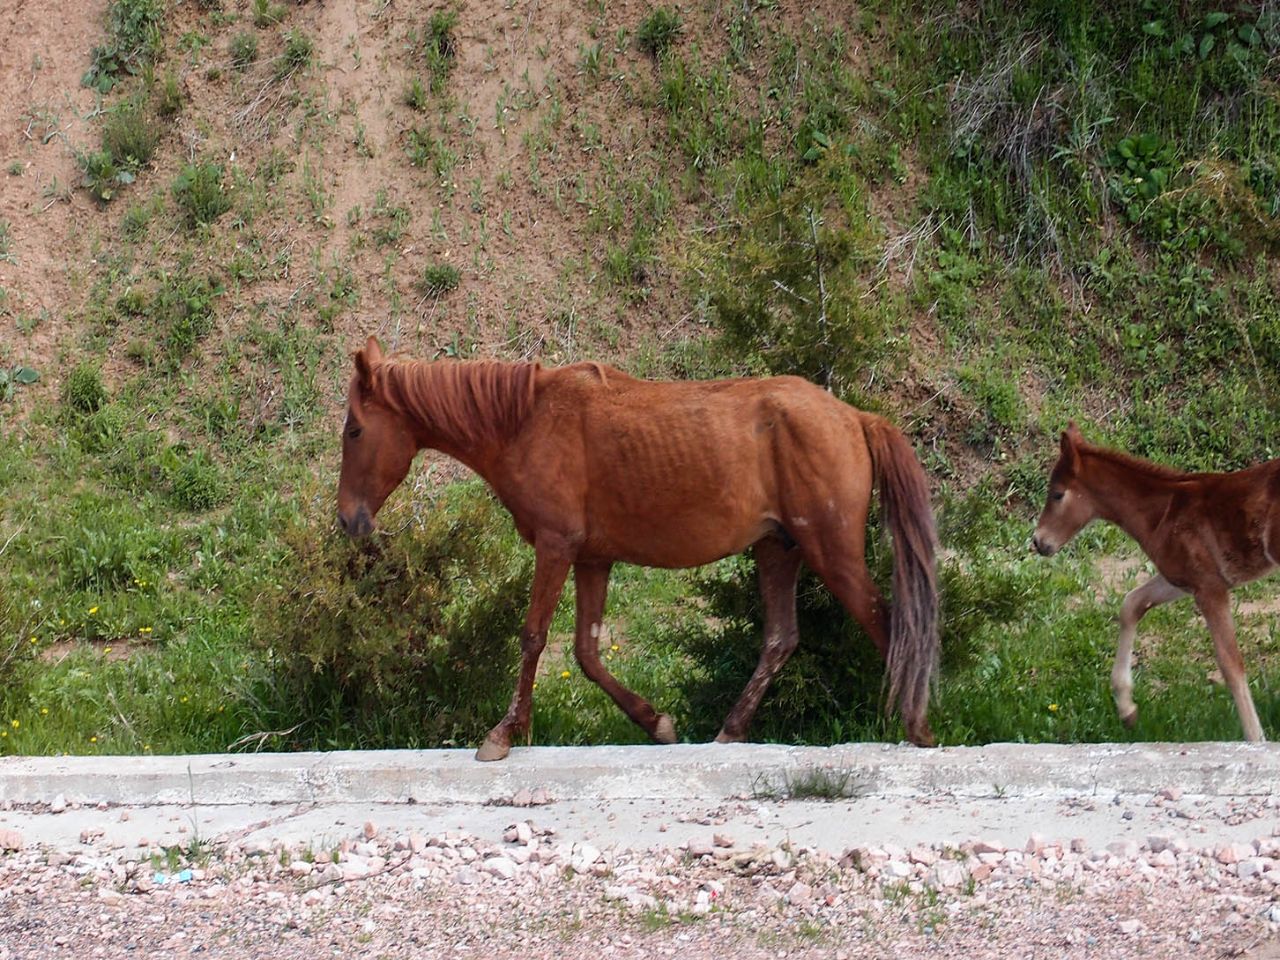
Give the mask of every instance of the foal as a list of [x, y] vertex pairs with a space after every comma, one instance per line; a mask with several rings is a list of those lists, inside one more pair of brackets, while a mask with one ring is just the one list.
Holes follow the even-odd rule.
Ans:
[[[487, 735], [477, 759], [500, 760], [529, 728], [533, 681], [553, 613], [571, 568], [576, 586], [575, 655], [583, 669], [654, 741], [675, 741], [673, 720], [618, 682], [601, 662], [598, 646], [609, 573], [615, 561], [670, 568], [701, 565], [753, 547], [765, 614], [765, 640], [759, 664], [716, 739], [743, 741], [761, 698], [798, 643], [795, 596], [799, 564], [807, 562], [863, 627], [886, 660], [889, 705], [898, 704], [910, 740], [925, 746], [933, 741], [926, 714], [938, 643], [934, 526], [925, 474], [903, 434], [881, 417], [857, 411], [801, 378], [657, 383], [640, 380], [595, 363], [548, 370], [531, 363], [387, 361], [372, 336], [355, 357], [355, 374], [350, 382], [338, 498], [339, 523], [350, 536], [366, 535], [384, 499], [403, 481], [418, 450], [429, 447], [453, 456], [481, 475], [513, 516], [518, 533], [535, 549], [532, 601], [521, 637], [522, 665], [507, 716]], [[874, 482], [894, 544], [894, 607], [891, 613], [865, 565], [866, 520]]]
[[1033, 536], [1033, 545], [1041, 555], [1051, 556], [1095, 517], [1114, 523], [1135, 539], [1160, 573], [1126, 595], [1121, 608], [1118, 650], [1110, 684], [1121, 721], [1132, 728], [1139, 712], [1132, 698], [1131, 658], [1138, 622], [1153, 607], [1191, 594], [1212, 635], [1218, 665], [1235, 702], [1246, 740], [1259, 742], [1265, 739], [1250, 693], [1236, 639], [1229, 594], [1234, 586], [1262, 577], [1277, 568], [1276, 552], [1280, 545], [1280, 459], [1231, 473], [1185, 473], [1087, 443], [1072, 422], [1060, 438], [1060, 457], [1051, 474], [1047, 501]]

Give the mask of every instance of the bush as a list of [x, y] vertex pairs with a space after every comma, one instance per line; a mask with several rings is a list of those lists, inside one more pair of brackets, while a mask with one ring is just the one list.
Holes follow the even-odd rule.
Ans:
[[457, 11], [438, 11], [431, 16], [428, 23], [424, 45], [424, 56], [430, 75], [430, 89], [437, 94], [442, 91], [456, 57], [456, 40], [454, 34], [458, 19]]
[[190, 225], [210, 224], [230, 208], [232, 202], [222, 186], [223, 166], [209, 161], [186, 165], [174, 182], [173, 192], [179, 207], [183, 210]]
[[166, 452], [165, 463], [172, 487], [174, 500], [180, 508], [190, 511], [199, 512], [211, 509], [225, 500], [226, 491], [217, 466], [204, 450], [188, 453], [184, 448], [176, 447]]
[[283, 535], [285, 552], [277, 581], [282, 587], [264, 594], [257, 613], [256, 643], [271, 652], [279, 673], [278, 689], [290, 715], [307, 719], [310, 729], [304, 740], [316, 748], [333, 742], [360, 743], [368, 747], [425, 746], [476, 741], [501, 718], [509, 700], [519, 659], [517, 634], [527, 602], [530, 552], [518, 548], [509, 517], [478, 484], [451, 487], [429, 510], [420, 513], [402, 490], [383, 513], [382, 528], [399, 532], [351, 542], [336, 532], [329, 495]]
[[85, 414], [92, 414], [105, 405], [109, 398], [101, 379], [99, 368], [88, 362], [83, 362], [73, 369], [63, 386], [62, 398], [64, 403], [73, 410]]
[[642, 22], [637, 33], [637, 44], [640, 49], [659, 60], [669, 46], [675, 41], [681, 30], [679, 14], [671, 8], [659, 7], [651, 12]]
[[159, 328], [165, 331], [164, 344], [171, 361], [178, 362], [185, 358], [212, 329], [214, 320], [214, 299], [224, 291], [212, 278], [192, 274], [185, 266], [176, 272], [162, 274], [159, 286], [147, 310]]

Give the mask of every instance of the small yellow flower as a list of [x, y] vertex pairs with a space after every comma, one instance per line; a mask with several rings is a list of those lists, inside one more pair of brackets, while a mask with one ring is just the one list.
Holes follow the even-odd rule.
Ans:
[[104, 654], [108, 654], [112, 651], [112, 647], [111, 646], [107, 646], [105, 647], [104, 648]]
[[88, 610], [88, 614], [91, 616], [97, 614], [99, 607], [95, 605]]
[[20, 721], [17, 719], [13, 719], [10, 724], [12, 728], [16, 729], [20, 728]]
[[146, 626], [139, 628], [139, 634], [150, 634], [152, 631], [152, 627]]
[[1059, 705], [1056, 703], [1052, 703], [1048, 705], [1049, 712], [1057, 712], [1059, 709]]
[[31, 636], [30, 639], [30, 643], [34, 644], [38, 642], [38, 638], [35, 636]]
[[151, 745], [149, 744], [144, 744], [143, 746], [143, 750], [146, 751], [150, 751], [151, 749]]
[[566, 679], [570, 677], [570, 671], [564, 669], [561, 673], [561, 678]]
[[220, 704], [218, 707], [217, 712], [222, 713], [220, 712], [224, 712], [225, 706]]
[[5, 730], [4, 731], [0, 731], [0, 738], [7, 738], [8, 736], [8, 732], [9, 731]]
[[97, 738], [95, 734], [94, 736], [90, 736], [89, 741], [91, 743], [97, 743]]
[[537, 689], [538, 685], [539, 684], [535, 681], [532, 685], [532, 689]]
[[610, 648], [611, 651], [617, 653], [620, 649], [619, 645], [616, 644], [612, 644]]
[[42, 707], [40, 710], [41, 715], [48, 715], [49, 711], [47, 707]]
[[181, 704], [182, 703], [186, 703], [189, 701], [189, 697], [185, 695], [183, 695], [180, 699]]

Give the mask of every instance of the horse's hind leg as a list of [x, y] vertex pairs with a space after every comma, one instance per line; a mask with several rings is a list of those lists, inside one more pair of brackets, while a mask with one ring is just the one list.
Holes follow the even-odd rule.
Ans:
[[577, 563], [574, 567], [576, 602], [575, 655], [585, 674], [608, 694], [628, 716], [654, 740], [660, 743], [674, 743], [676, 738], [674, 724], [669, 715], [657, 713], [651, 704], [625, 687], [609, 672], [600, 659], [599, 643], [610, 565]]
[[569, 562], [545, 552], [539, 552], [536, 557], [531, 600], [524, 627], [521, 632], [521, 671], [509, 709], [503, 720], [491, 730], [475, 755], [477, 760], [486, 761], [500, 760], [508, 755], [513, 737], [527, 733], [531, 714], [533, 685], [539, 658], [546, 644], [546, 636], [569, 569]]
[[1253, 742], [1264, 742], [1265, 738], [1249, 689], [1242, 659], [1237, 642], [1234, 624], [1230, 610], [1229, 593], [1225, 590], [1198, 591], [1195, 601], [1205, 618], [1213, 638], [1218, 665], [1235, 702], [1246, 740]]
[[1125, 595], [1120, 612], [1120, 628], [1116, 657], [1111, 677], [1111, 687], [1119, 718], [1126, 727], [1132, 728], [1136, 722], [1138, 709], [1132, 698], [1132, 656], [1138, 624], [1148, 611], [1155, 607], [1184, 596], [1185, 592], [1169, 583], [1163, 576], [1158, 575]]
[[778, 538], [768, 537], [758, 542], [754, 547], [764, 611], [764, 637], [760, 661], [739, 699], [728, 715], [716, 740], [720, 742], [736, 742], [744, 740], [755, 713], [767, 688], [792, 654], [798, 643], [798, 629], [796, 619], [796, 583], [801, 558], [799, 549], [788, 549]]

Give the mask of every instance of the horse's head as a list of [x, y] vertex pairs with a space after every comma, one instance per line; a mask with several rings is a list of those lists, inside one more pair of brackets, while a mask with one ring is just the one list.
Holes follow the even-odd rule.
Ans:
[[1084, 440], [1073, 421], [1061, 435], [1059, 458], [1050, 475], [1046, 502], [1032, 539], [1033, 546], [1042, 556], [1050, 556], [1062, 547], [1081, 529], [1098, 515], [1091, 498], [1080, 482], [1081, 462], [1080, 445]]
[[374, 527], [374, 517], [385, 500], [407, 475], [418, 448], [408, 418], [379, 398], [374, 388], [374, 371], [383, 361], [383, 354], [376, 338], [370, 336], [364, 347], [354, 355], [355, 371], [349, 386], [347, 415], [343, 430], [343, 454], [337, 499], [339, 524], [348, 535], [356, 537], [368, 535]]

